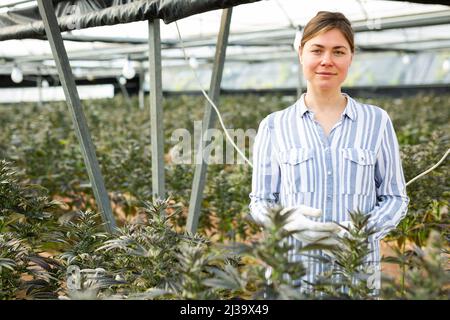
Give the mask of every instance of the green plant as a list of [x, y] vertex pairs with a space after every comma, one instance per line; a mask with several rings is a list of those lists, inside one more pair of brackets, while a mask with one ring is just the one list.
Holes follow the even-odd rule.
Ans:
[[32, 185], [21, 181], [21, 176], [11, 164], [3, 160], [0, 163], [0, 259], [0, 274], [1, 290], [0, 298], [13, 298], [19, 295], [23, 297], [39, 299], [46, 298], [55, 298], [59, 287], [58, 274], [61, 270], [61, 265], [55, 260], [45, 255], [43, 251], [48, 247], [44, 236], [56, 226], [55, 212], [58, 207], [56, 201], [50, 201], [46, 194], [46, 190], [38, 185]]
[[325, 257], [319, 257], [331, 266], [329, 270], [319, 277], [317, 281], [311, 285], [313, 286], [315, 295], [328, 299], [372, 299], [376, 293], [370, 278], [374, 276], [373, 263], [368, 260], [372, 249], [369, 243], [371, 236], [375, 233], [375, 229], [368, 226], [370, 215], [359, 212], [350, 212], [351, 226], [340, 225], [346, 232], [345, 236], [336, 237], [338, 244], [329, 248], [330, 254]]
[[[303, 273], [286, 263], [284, 236], [274, 231], [265, 234], [247, 220], [251, 171], [247, 165], [209, 165], [202, 211], [197, 236], [183, 234], [190, 197], [194, 165], [165, 165], [166, 189], [171, 199], [164, 211], [167, 217], [160, 221], [145, 211], [160, 212], [155, 208], [141, 207], [139, 199], [149, 199], [151, 195], [151, 163], [149, 113], [137, 107], [137, 98], [129, 106], [119, 97], [113, 99], [85, 101], [85, 112], [118, 225], [122, 227], [120, 233], [129, 243], [104, 233], [95, 203], [78, 142], [64, 102], [45, 103], [41, 108], [34, 104], [0, 106], [0, 158], [6, 159], [0, 166], [0, 234], [9, 236], [11, 241], [18, 241], [30, 257], [50, 258], [39, 265], [27, 258], [22, 260], [13, 255], [4, 257], [4, 264], [3, 271], [20, 270], [1, 277], [12, 281], [17, 274], [36, 280], [35, 293], [52, 292], [57, 295], [66, 295], [67, 268], [74, 266], [85, 272], [99, 268], [105, 269], [99, 287], [92, 295], [98, 298], [114, 295], [129, 297], [143, 293], [152, 287], [165, 288], [165, 284], [176, 283], [171, 298], [207, 295], [201, 292], [215, 292], [208, 297], [299, 297], [298, 288], [279, 275], [292, 273], [292, 280]], [[426, 95], [409, 98], [388, 99], [380, 98], [363, 100], [384, 108], [392, 118], [399, 139], [405, 176], [407, 181], [437, 162], [449, 146], [449, 100], [447, 96]], [[386, 239], [398, 246], [402, 256], [401, 278], [406, 293], [412, 262], [416, 254], [410, 248], [411, 243], [423, 248], [432, 230], [437, 229], [443, 237], [448, 237], [448, 159], [432, 173], [408, 186], [408, 195], [411, 199], [407, 216]], [[256, 129], [260, 121], [269, 113], [283, 108], [295, 101], [294, 96], [223, 96], [219, 106], [228, 128]], [[194, 133], [194, 122], [203, 119], [204, 98], [190, 95], [164, 98], [164, 117], [165, 153], [171, 148], [170, 138], [174, 129], [185, 128]], [[19, 279], [19, 288], [9, 287], [8, 297], [32, 297], [21, 289], [25, 279]], [[235, 249], [217, 250], [218, 243], [235, 244], [246, 241], [247, 252]], [[178, 272], [183, 259], [203, 272], [192, 274]], [[27, 268], [32, 265], [44, 273], [36, 279]], [[280, 256], [266, 257], [263, 251], [279, 250]], [[366, 295], [362, 288], [354, 292], [353, 297]], [[113, 246], [114, 242], [118, 247], [98, 249], [107, 244]], [[323, 290], [318, 297], [322, 298], [329, 294]], [[175, 272], [186, 278], [174, 277]], [[282, 287], [293, 294], [283, 293]], [[250, 144], [244, 150], [249, 154]], [[52, 281], [38, 282], [45, 278]], [[192, 283], [199, 280], [198, 287]]]
[[286, 231], [284, 228], [287, 222], [291, 212], [282, 213], [282, 207], [274, 207], [268, 212], [271, 223], [269, 227], [264, 229], [263, 238], [250, 244], [237, 244], [235, 248], [240, 255], [249, 262], [243, 268], [242, 274], [250, 290], [245, 293], [255, 299], [300, 299], [305, 297], [300, 288], [305, 284], [299, 281], [306, 273], [303, 263], [291, 261], [289, 254], [299, 254], [307, 252], [310, 248], [305, 247], [298, 251], [294, 247], [288, 243], [288, 239], [295, 231]]
[[429, 235], [427, 243], [423, 249], [416, 245], [409, 251], [408, 259], [405, 259], [405, 254], [400, 250], [396, 249], [396, 256], [384, 258], [385, 262], [406, 265], [408, 269], [403, 280], [400, 284], [393, 277], [385, 277], [386, 284], [383, 288], [383, 297], [388, 299], [433, 300], [439, 299], [446, 300], [450, 299], [450, 274], [448, 266], [448, 258], [450, 253], [448, 245], [450, 239], [441, 235], [437, 230], [432, 230]]

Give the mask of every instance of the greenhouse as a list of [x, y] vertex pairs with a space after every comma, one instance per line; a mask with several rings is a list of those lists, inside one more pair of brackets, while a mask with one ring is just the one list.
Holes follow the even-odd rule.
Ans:
[[[0, 3], [0, 262], [0, 300], [317, 300], [448, 300], [450, 296], [449, 252], [450, 54], [450, 4], [446, 1], [321, 0], [317, 1], [289, 0], [7, 0]], [[312, 21], [332, 11], [331, 28], [312, 32]], [[355, 47], [345, 31], [345, 20], [334, 12], [341, 12], [350, 23]], [[321, 109], [327, 97], [335, 107]]]

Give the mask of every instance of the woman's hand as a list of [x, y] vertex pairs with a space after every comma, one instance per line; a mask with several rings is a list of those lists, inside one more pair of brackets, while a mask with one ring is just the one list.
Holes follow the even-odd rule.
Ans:
[[318, 222], [310, 219], [307, 217], [312, 217], [317, 218], [322, 216], [322, 210], [302, 205], [295, 207], [286, 208], [281, 211], [281, 214], [289, 214], [287, 223], [284, 228], [289, 231], [297, 231], [292, 236], [306, 244], [311, 243], [332, 244], [328, 241], [336, 241], [331, 239], [334, 234], [338, 233], [341, 229], [338, 225], [332, 222]]

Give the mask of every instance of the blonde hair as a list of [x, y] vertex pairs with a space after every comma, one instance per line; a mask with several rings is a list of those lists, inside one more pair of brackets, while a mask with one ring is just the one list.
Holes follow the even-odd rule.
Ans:
[[350, 22], [342, 13], [338, 12], [320, 11], [317, 15], [308, 22], [303, 31], [302, 40], [301, 38], [300, 47], [303, 48], [306, 42], [319, 34], [326, 32], [333, 29], [336, 29], [340, 31], [346, 39], [350, 46], [351, 52], [354, 53], [354, 32], [351, 26]]

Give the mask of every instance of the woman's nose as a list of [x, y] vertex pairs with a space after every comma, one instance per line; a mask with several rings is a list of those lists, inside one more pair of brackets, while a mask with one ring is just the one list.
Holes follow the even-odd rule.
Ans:
[[323, 65], [327, 65], [332, 64], [332, 58], [330, 53], [324, 53], [322, 57], [321, 64]]

